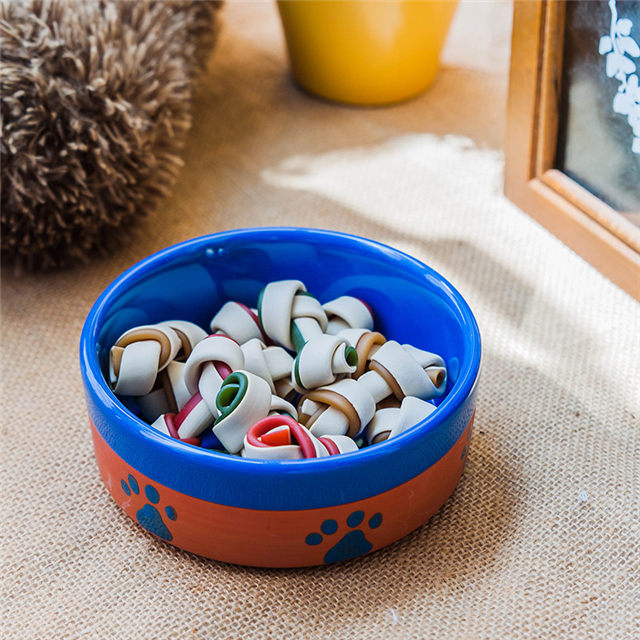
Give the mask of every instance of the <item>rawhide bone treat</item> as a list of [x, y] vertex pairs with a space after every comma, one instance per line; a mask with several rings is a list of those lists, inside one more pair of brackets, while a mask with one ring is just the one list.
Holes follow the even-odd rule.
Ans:
[[178, 410], [188, 397], [183, 381], [183, 372], [184, 362], [198, 342], [206, 336], [206, 332], [193, 323], [181, 320], [171, 320], [152, 325], [144, 325], [130, 329], [120, 336], [110, 351], [109, 374], [110, 382], [115, 393], [119, 395], [136, 396], [142, 416], [151, 423], [162, 413]]
[[283, 398], [289, 398], [296, 391], [291, 383], [291, 375], [294, 359], [284, 348], [276, 346], [267, 346], [260, 339], [252, 338], [241, 346], [245, 361], [244, 368], [266, 380], [270, 386], [273, 393]]
[[284, 413], [296, 418], [297, 412], [293, 405], [273, 394], [268, 383], [258, 376], [247, 371], [238, 370], [233, 373], [225, 379], [217, 395], [216, 404], [219, 415], [212, 428], [213, 434], [225, 450], [231, 453], [239, 453], [243, 446], [244, 438], [252, 424], [274, 413]]
[[165, 326], [170, 328], [179, 336], [181, 347], [174, 359], [170, 361], [163, 371], [159, 373], [158, 379], [154, 388], [149, 394], [138, 398], [138, 405], [144, 418], [151, 423], [164, 413], [179, 411], [190, 398], [190, 394], [184, 382], [184, 369], [186, 360], [190, 355], [196, 345], [207, 336], [206, 332], [194, 323], [181, 320], [173, 320], [160, 323], [156, 326]]
[[130, 396], [142, 396], [151, 392], [156, 382], [158, 374], [174, 359], [181, 347], [180, 339], [174, 330], [167, 326], [155, 325], [143, 325], [130, 329], [121, 335], [110, 350], [109, 371], [109, 381], [115, 394]]
[[267, 460], [290, 460], [308, 458], [324, 457], [358, 450], [357, 442], [346, 436], [325, 436], [317, 438], [309, 431], [290, 416], [284, 415], [272, 415], [253, 424], [244, 439], [243, 457]]
[[244, 365], [244, 356], [239, 344], [234, 340], [224, 335], [210, 335], [196, 345], [185, 364], [183, 375], [184, 384], [190, 397], [177, 414], [167, 413], [157, 419], [152, 426], [166, 433], [171, 431], [170, 422], [174, 426], [179, 438], [184, 439], [196, 437], [212, 424], [219, 415], [216, 403], [217, 394], [224, 380], [235, 370], [241, 369]]
[[322, 305], [322, 307], [326, 314], [328, 321], [326, 329], [326, 333], [336, 335], [345, 330], [355, 328], [372, 330], [374, 323], [373, 313], [370, 308], [366, 303], [359, 299], [351, 296], [342, 296]]
[[301, 392], [331, 383], [355, 372], [358, 364], [357, 352], [344, 337], [327, 333], [330, 321], [327, 315], [327, 308], [331, 317], [331, 330], [353, 327], [352, 322], [364, 322], [372, 327], [373, 319], [368, 307], [355, 298], [344, 296], [322, 306], [314, 296], [308, 293], [304, 284], [298, 280], [284, 280], [270, 283], [261, 292], [258, 303], [258, 313], [263, 330], [269, 338], [288, 349], [297, 352], [292, 373], [292, 385]]
[[376, 444], [399, 434], [425, 419], [436, 410], [435, 405], [415, 397], [408, 396], [403, 399], [400, 407], [379, 408], [367, 426], [365, 432], [366, 441], [370, 444]]
[[220, 309], [213, 317], [210, 322], [210, 329], [212, 334], [218, 334], [225, 335], [233, 339], [241, 345], [252, 339], [259, 339], [265, 341], [266, 339], [261, 327], [256, 311], [239, 302], [231, 301], [224, 304]]

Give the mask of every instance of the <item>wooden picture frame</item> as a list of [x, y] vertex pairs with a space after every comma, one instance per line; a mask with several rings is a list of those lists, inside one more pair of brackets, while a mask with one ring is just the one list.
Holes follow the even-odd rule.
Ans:
[[633, 297], [640, 300], [640, 228], [555, 167], [561, 94], [563, 42], [566, 6], [564, 0], [515, 0], [514, 7], [511, 66], [507, 118], [505, 181], [505, 195]]

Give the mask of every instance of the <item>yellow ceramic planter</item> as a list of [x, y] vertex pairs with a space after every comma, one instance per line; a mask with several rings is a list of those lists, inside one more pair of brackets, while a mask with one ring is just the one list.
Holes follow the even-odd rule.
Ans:
[[331, 100], [358, 105], [379, 105], [405, 100], [419, 94], [431, 84], [437, 72], [440, 53], [457, 4], [457, 0], [277, 0], [288, 48], [292, 72], [297, 82], [308, 91]]

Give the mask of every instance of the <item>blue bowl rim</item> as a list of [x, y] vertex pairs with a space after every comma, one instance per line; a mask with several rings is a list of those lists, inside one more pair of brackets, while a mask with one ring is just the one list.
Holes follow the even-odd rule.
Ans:
[[[107, 286], [90, 309], [83, 327], [80, 340], [80, 366], [86, 393], [106, 411], [111, 413], [116, 423], [125, 425], [144, 446], [160, 446], [184, 463], [194, 462], [207, 464], [223, 473], [233, 474], [237, 472], [265, 477], [304, 473], [329, 473], [371, 462], [382, 462], [386, 457], [404, 450], [451, 417], [471, 394], [479, 376], [481, 357], [481, 341], [479, 329], [473, 313], [460, 293], [443, 277], [430, 267], [406, 253], [382, 243], [359, 236], [331, 230], [299, 227], [256, 227], [242, 228], [205, 235], [186, 240], [158, 251], [144, 258], [127, 269]], [[97, 355], [97, 337], [106, 315], [115, 300], [139, 281], [159, 269], [189, 254], [222, 244], [264, 241], [270, 240], [323, 243], [358, 249], [400, 260], [425, 278], [457, 312], [467, 344], [471, 350], [470, 366], [461, 370], [452, 390], [431, 416], [394, 438], [357, 452], [316, 459], [288, 461], [268, 461], [243, 458], [197, 447], [172, 439], [156, 430], [129, 411], [114, 395], [103, 376]]]

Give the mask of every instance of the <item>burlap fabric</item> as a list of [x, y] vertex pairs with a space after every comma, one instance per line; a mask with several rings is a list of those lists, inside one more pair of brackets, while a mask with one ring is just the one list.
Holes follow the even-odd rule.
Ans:
[[[640, 628], [639, 306], [501, 196], [505, 74], [446, 68], [430, 93], [416, 101], [390, 109], [360, 110], [330, 106], [299, 93], [284, 75], [284, 57], [273, 6], [231, 5], [227, 10], [227, 25], [201, 94], [179, 186], [154, 217], [134, 229], [117, 254], [72, 271], [18, 278], [3, 273], [2, 376], [2, 636], [8, 638], [635, 638]], [[183, 553], [145, 533], [119, 510], [102, 485], [94, 462], [77, 363], [77, 345], [84, 316], [100, 291], [123, 269], [153, 251], [191, 236], [238, 226], [277, 224], [314, 225], [370, 236], [414, 254], [447, 276], [470, 302], [482, 329], [484, 357], [474, 436], [465, 473], [453, 497], [430, 522], [405, 539], [373, 555], [332, 567], [297, 570], [258, 570], [225, 565]]]

